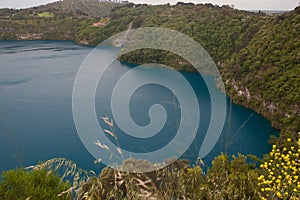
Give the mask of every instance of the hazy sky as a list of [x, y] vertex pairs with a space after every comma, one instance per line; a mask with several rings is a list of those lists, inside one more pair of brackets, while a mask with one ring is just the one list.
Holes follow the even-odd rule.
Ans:
[[[177, 1], [185, 2], [202, 3], [211, 3], [221, 5], [227, 4], [228, 5], [235, 5], [236, 8], [250, 10], [291, 10], [295, 8], [299, 3], [300, 0], [129, 0], [130, 2], [137, 3], [160, 4], [164, 4], [168, 3], [172, 4], [176, 4]], [[48, 3], [51, 2], [58, 1], [56, 0], [0, 0], [0, 8], [19, 8], [30, 7]]]

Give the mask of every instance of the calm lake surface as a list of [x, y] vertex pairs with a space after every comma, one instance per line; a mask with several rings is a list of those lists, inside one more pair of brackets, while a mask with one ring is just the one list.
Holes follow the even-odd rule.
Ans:
[[[0, 42], [0, 164], [0, 171], [15, 168], [21, 166], [27, 166], [56, 157], [64, 157], [75, 161], [81, 168], [97, 170], [101, 167], [94, 164], [94, 159], [85, 148], [81, 142], [75, 127], [72, 114], [72, 93], [75, 76], [81, 64], [92, 48], [77, 45], [70, 41], [15, 41], [13, 42]], [[212, 152], [203, 160], [208, 164], [214, 157], [222, 152], [226, 152], [230, 155], [240, 153], [261, 156], [269, 151], [271, 147], [267, 142], [270, 135], [276, 132], [271, 126], [270, 122], [261, 116], [250, 110], [233, 104], [231, 116], [227, 116], [227, 120], [221, 136]], [[156, 103], [163, 104], [168, 112], [168, 123], [164, 128], [163, 139], [170, 139], [176, 130], [175, 122], [178, 118], [178, 113], [165, 101], [173, 99], [172, 93], [166, 88], [155, 85], [146, 85], [135, 92], [131, 100], [130, 110], [133, 119], [138, 124], [142, 126], [147, 124], [149, 120], [147, 113], [150, 106]], [[113, 87], [120, 76], [135, 66], [114, 62], [105, 73], [105, 78], [101, 80], [96, 93], [95, 107], [99, 118], [99, 123], [104, 125], [100, 118], [107, 115], [111, 117], [110, 98]], [[209, 103], [207, 90], [200, 76], [195, 73], [183, 72], [184, 77], [190, 82], [197, 94], [199, 100], [202, 104]], [[117, 128], [115, 129], [120, 132], [121, 147], [129, 150], [142, 152], [146, 149], [158, 148], [164, 144], [165, 140], [157, 138], [153, 145], [148, 146], [142, 142], [137, 144], [129, 139]], [[193, 149], [201, 144], [201, 137], [197, 137], [190, 148], [183, 157], [193, 160], [198, 155]], [[207, 106], [200, 105], [201, 114], [200, 121], [205, 124], [209, 122]], [[104, 54], [115, 54], [118, 49], [108, 46]], [[230, 126], [228, 127], [228, 119], [230, 119]]]

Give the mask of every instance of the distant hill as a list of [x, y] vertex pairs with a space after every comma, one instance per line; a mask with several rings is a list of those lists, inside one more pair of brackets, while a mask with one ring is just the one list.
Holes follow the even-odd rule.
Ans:
[[124, 3], [116, 3], [108, 1], [92, 0], [63, 0], [39, 6], [30, 8], [17, 10], [7, 9], [0, 9], [0, 12], [8, 14], [18, 13], [19, 15], [26, 16], [33, 14], [44, 12], [48, 12], [54, 14], [54, 15], [80, 17], [90, 17], [88, 18], [103, 17], [108, 16], [113, 8], [115, 8], [124, 5]]
[[41, 6], [35, 8], [39, 11], [49, 12], [50, 11], [55, 13], [53, 14], [62, 14], [81, 15], [91, 17], [99, 17], [108, 16], [113, 8], [114, 8], [123, 4], [108, 1], [90, 0], [62, 0], [64, 1], [60, 1]]
[[127, 3], [116, 3], [108, 1], [88, 0], [63, 0], [35, 7], [23, 9], [0, 9], [0, 40], [75, 40], [81, 31], [86, 27], [92, 27], [94, 23], [105, 17], [109, 16], [112, 10], [125, 5]]

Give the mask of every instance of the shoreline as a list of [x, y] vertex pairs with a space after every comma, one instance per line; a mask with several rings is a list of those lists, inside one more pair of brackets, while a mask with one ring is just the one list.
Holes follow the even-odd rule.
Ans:
[[[279, 125], [279, 122], [271, 119], [271, 115], [267, 115], [269, 114], [265, 112], [260, 112], [260, 111], [254, 108], [249, 104], [244, 104], [246, 103], [241, 102], [234, 97], [235, 94], [230, 95], [230, 91], [227, 91], [226, 89], [229, 86], [225, 83], [227, 82], [223, 80], [225, 89], [226, 90], [226, 95], [233, 103], [243, 107], [251, 110], [262, 116], [268, 120], [271, 124], [273, 128], [280, 132], [282, 130]], [[0, 40], [0, 42], [71, 42], [76, 45], [88, 48], [94, 48], [98, 45], [81, 44], [77, 42], [75, 41], [77, 40]], [[176, 68], [172, 66], [172, 68], [178, 71], [186, 72], [191, 73], [196, 73], [196, 70], [189, 70], [181, 69], [180, 67], [176, 67]], [[138, 63], [134, 63], [126, 61], [122, 61], [118, 60], [122, 63], [134, 66], [137, 65], [141, 65]]]

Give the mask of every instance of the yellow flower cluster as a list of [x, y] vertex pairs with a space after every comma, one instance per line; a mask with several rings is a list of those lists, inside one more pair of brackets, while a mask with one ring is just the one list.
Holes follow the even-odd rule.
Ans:
[[273, 145], [272, 150], [269, 155], [269, 156], [264, 163], [260, 165], [263, 173], [258, 178], [258, 185], [261, 191], [261, 198], [265, 200], [265, 197], [283, 199], [300, 199], [300, 156], [300, 139], [296, 142], [292, 142], [291, 138], [287, 138], [286, 142], [284, 147], [280, 149], [275, 145]]

